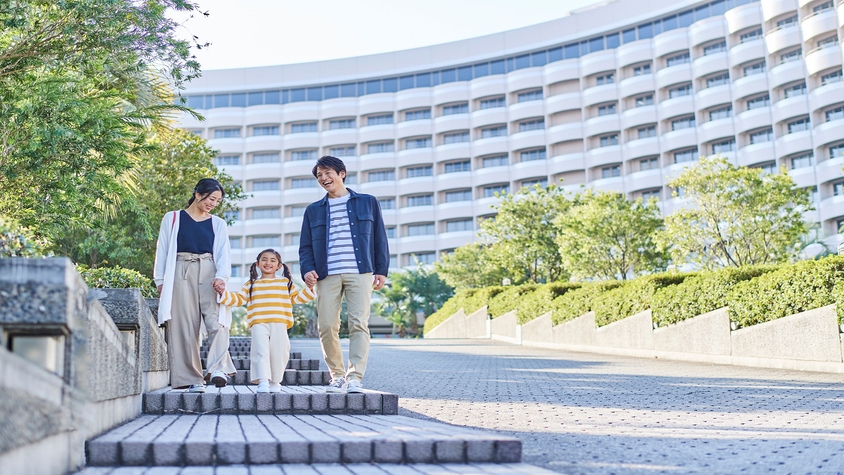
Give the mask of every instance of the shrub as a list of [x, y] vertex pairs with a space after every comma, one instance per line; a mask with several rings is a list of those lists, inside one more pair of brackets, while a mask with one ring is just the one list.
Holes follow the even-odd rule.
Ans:
[[593, 303], [593, 309], [595, 313], [596, 324], [600, 327], [623, 319], [650, 308], [653, 296], [657, 290], [664, 287], [681, 283], [687, 278], [695, 274], [681, 273], [660, 273], [636, 278], [625, 285], [606, 292], [596, 298]]
[[777, 265], [730, 267], [689, 277], [680, 284], [666, 286], [656, 291], [651, 301], [652, 317], [654, 322], [661, 326], [676, 323], [726, 306], [729, 293], [737, 283], [754, 278], [777, 269]]
[[550, 311], [551, 311], [554, 299], [563, 295], [572, 290], [580, 288], [582, 284], [578, 283], [562, 282], [554, 282], [548, 284], [540, 285], [535, 291], [525, 295], [520, 299], [517, 305], [517, 311], [519, 323], [522, 324], [539, 317]]
[[81, 275], [86, 284], [90, 288], [112, 288], [119, 289], [136, 288], [140, 289], [143, 296], [147, 298], [157, 298], [158, 294], [152, 280], [146, 277], [134, 270], [116, 267], [89, 268], [83, 265], [77, 265], [77, 270]]
[[728, 295], [727, 302], [731, 322], [735, 322], [740, 328], [769, 321], [828, 305], [838, 303], [837, 309], [839, 322], [844, 321], [844, 257], [830, 256], [819, 260], [805, 261], [783, 267], [776, 271], [767, 273], [753, 279], [738, 283]]
[[490, 305], [490, 301], [500, 293], [507, 289], [507, 287], [499, 286], [492, 286], [473, 290], [475, 291], [471, 293], [468, 293], [463, 305], [464, 310], [467, 315], [473, 313], [483, 307]]
[[41, 257], [49, 255], [47, 248], [48, 244], [46, 241], [35, 238], [29, 229], [22, 226], [16, 221], [5, 217], [0, 216], [0, 258], [5, 257]]
[[524, 285], [509, 287], [505, 290], [499, 293], [489, 300], [489, 306], [488, 313], [494, 318], [501, 316], [510, 311], [516, 310], [521, 299], [527, 294], [534, 291], [538, 286], [535, 284], [524, 284]]
[[580, 288], [569, 291], [553, 300], [551, 306], [553, 324], [556, 325], [575, 319], [592, 310], [594, 300], [601, 295], [624, 284], [624, 282], [612, 280], [613, 281], [601, 281], [582, 284]]

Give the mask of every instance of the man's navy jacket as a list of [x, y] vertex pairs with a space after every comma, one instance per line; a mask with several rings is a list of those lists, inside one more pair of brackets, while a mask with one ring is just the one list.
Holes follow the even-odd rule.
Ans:
[[[379, 203], [375, 197], [365, 194], [359, 194], [348, 188], [350, 196], [346, 204], [357, 264], [359, 272], [387, 276], [390, 258], [387, 237]], [[328, 229], [329, 217], [328, 194], [324, 198], [309, 205], [305, 210], [300, 237], [299, 261], [302, 278], [310, 271], [317, 271], [319, 281], [328, 275], [327, 255], [328, 251]]]

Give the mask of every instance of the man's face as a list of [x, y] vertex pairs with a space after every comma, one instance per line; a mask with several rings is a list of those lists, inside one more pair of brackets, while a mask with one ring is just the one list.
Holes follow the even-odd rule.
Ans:
[[316, 177], [320, 185], [330, 194], [335, 194], [344, 189], [343, 180], [347, 174], [341, 171], [339, 174], [333, 169], [329, 168], [318, 167], [317, 170]]

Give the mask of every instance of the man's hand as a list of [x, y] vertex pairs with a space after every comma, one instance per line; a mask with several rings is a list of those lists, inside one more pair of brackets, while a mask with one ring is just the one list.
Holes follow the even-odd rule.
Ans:
[[318, 278], [318, 274], [314, 271], [309, 271], [311, 272], [306, 273], [304, 277], [305, 284], [312, 290], [314, 286], [317, 282]]
[[375, 274], [373, 277], [374, 277], [373, 289], [375, 291], [379, 290], [384, 286], [386, 281], [386, 277], [382, 275]]

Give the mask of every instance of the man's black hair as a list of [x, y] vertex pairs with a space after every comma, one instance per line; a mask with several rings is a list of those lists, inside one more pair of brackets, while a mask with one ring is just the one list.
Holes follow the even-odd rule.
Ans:
[[[318, 168], [328, 169], [332, 169], [339, 175], [341, 171], [346, 175], [346, 167], [344, 163], [341, 159], [328, 155], [327, 155], [318, 159], [318, 160], [312, 170], [312, 174], [316, 177]], [[345, 182], [345, 176], [341, 179]]]

